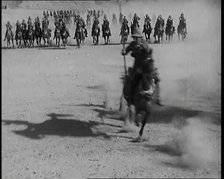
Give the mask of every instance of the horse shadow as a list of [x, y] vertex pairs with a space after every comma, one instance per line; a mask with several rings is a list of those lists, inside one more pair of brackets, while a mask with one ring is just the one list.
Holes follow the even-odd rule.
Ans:
[[32, 123], [27, 121], [15, 120], [2, 120], [2, 121], [5, 125], [9, 125], [13, 124], [18, 125], [25, 125], [27, 129], [19, 130], [14, 130], [13, 132], [18, 135], [19, 135], [33, 139], [43, 139], [45, 136], [50, 135], [65, 137], [69, 136], [70, 137], [96, 137], [100, 136], [106, 139], [110, 139], [110, 136], [109, 136], [105, 133], [99, 131], [95, 132], [93, 132], [92, 128], [93, 128], [100, 124], [100, 123], [93, 121], [82, 121], [70, 118], [71, 119], [65, 119], [74, 115], [64, 114], [58, 114], [52, 113], [47, 115], [47, 116], [51, 118], [41, 123]]
[[[179, 122], [177, 123], [181, 125], [180, 126], [187, 124], [187, 119], [190, 118], [195, 117], [199, 117], [204, 119], [208, 118], [210, 122], [216, 125], [221, 125], [221, 118], [220, 114], [219, 114], [197, 110], [189, 109], [181, 107], [171, 106], [161, 106], [153, 105], [151, 112], [150, 119], [148, 119], [148, 123], [166, 123]], [[123, 121], [122, 114], [122, 112], [117, 109], [107, 109], [104, 104], [100, 105], [92, 104], [79, 104], [79, 106], [88, 107], [90, 107], [93, 111], [98, 113], [98, 117], [102, 119], [106, 118], [116, 120]]]

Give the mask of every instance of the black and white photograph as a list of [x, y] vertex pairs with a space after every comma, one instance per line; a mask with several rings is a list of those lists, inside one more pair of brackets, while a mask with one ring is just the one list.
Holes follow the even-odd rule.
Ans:
[[10, 1], [2, 0], [1, 5], [1, 24], [2, 36], [1, 41], [2, 89], [2, 179], [63, 179], [122, 178], [221, 178], [221, 0], [76, 0], [38, 0], [18, 0]]

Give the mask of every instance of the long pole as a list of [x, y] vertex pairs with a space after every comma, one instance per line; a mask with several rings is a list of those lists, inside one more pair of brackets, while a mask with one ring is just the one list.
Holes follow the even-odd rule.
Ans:
[[[124, 54], [123, 56], [124, 62], [124, 66], [125, 76], [127, 76], [126, 62], [126, 59]], [[123, 48], [123, 52], [125, 49], [125, 40], [123, 39], [124, 37], [124, 32], [122, 29], [122, 37], [123, 43], [122, 41]], [[120, 15], [122, 13], [121, 6], [121, 0], [119, 0], [119, 7]]]

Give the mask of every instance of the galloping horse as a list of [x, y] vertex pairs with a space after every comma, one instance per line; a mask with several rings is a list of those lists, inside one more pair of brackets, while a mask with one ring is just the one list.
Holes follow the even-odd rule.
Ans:
[[94, 24], [93, 23], [92, 32], [93, 42], [96, 46], [99, 42], [100, 30], [100, 29], [98, 25]]
[[135, 122], [138, 127], [141, 120], [141, 128], [139, 132], [139, 137], [136, 139], [140, 140], [143, 134], [143, 131], [146, 124], [150, 116], [151, 112], [151, 107], [154, 101], [156, 90], [156, 86], [153, 77], [152, 73], [143, 73], [138, 85], [135, 90], [133, 98], [131, 101], [128, 97], [130, 93], [131, 82], [131, 78], [129, 74], [124, 77], [124, 83], [123, 94], [121, 98], [120, 105], [120, 110], [124, 110], [125, 113], [123, 117], [124, 117], [124, 121], [125, 123], [131, 120], [131, 122]]
[[[163, 34], [164, 32], [162, 24], [160, 23], [159, 25], [154, 28], [154, 32], [155, 44], [156, 42], [160, 43], [163, 39]], [[156, 39], [157, 36], [157, 41]]]
[[150, 40], [150, 35], [152, 31], [151, 23], [150, 22], [146, 22], [146, 20], [143, 26], [143, 33], [145, 33], [145, 36], [146, 40]]
[[60, 27], [59, 29], [58, 27], [55, 29], [56, 33], [55, 31], [56, 44], [59, 48], [60, 45], [61, 33]]
[[[21, 28], [18, 28], [17, 32], [16, 30], [16, 45], [17, 45], [19, 46], [17, 47], [21, 47], [21, 43], [23, 38], [23, 33]], [[19, 45], [18, 45], [18, 41], [19, 41]]]
[[110, 40], [111, 32], [110, 31], [109, 24], [105, 24], [107, 25], [102, 25], [102, 29], [103, 35], [105, 41], [105, 45], [106, 43], [107, 45]]
[[180, 42], [180, 35], [182, 38], [182, 42], [186, 37], [186, 33], [187, 35], [186, 30], [186, 29], [183, 24], [179, 24], [177, 30], [178, 34], [178, 38]]
[[84, 34], [83, 29], [81, 26], [77, 26], [75, 34], [75, 38], [77, 43], [78, 48], [80, 48], [83, 38]]
[[165, 31], [166, 37], [166, 41], [168, 36], [168, 40], [169, 42], [172, 41], [173, 37], [173, 35], [175, 32], [175, 27], [173, 26], [168, 26], [167, 24]]
[[62, 28], [61, 33], [61, 38], [64, 46], [66, 46], [68, 41], [67, 39], [69, 36], [68, 32], [67, 32], [66, 28]]
[[34, 36], [34, 32], [32, 28], [29, 28], [27, 32], [27, 40], [29, 43], [29, 47], [34, 46], [34, 41], [35, 37]]
[[120, 42], [121, 44], [125, 44], [126, 40], [127, 41], [129, 33], [129, 28], [127, 24], [123, 24], [121, 28], [120, 37], [121, 35], [121, 41]]
[[[49, 46], [50, 44], [51, 30], [46, 27], [48, 26], [45, 26], [42, 30], [42, 37], [44, 41], [44, 46], [45, 46], [46, 42]], [[47, 38], [47, 42], [46, 40]]]
[[10, 42], [11, 40], [14, 48], [14, 35], [11, 29], [9, 27], [6, 31], [6, 36], [7, 44], [7, 48], [9, 48], [10, 44]]
[[34, 36], [36, 40], [36, 44], [39, 45], [40, 44], [41, 46], [41, 41], [42, 33], [41, 29], [39, 25], [35, 24]]

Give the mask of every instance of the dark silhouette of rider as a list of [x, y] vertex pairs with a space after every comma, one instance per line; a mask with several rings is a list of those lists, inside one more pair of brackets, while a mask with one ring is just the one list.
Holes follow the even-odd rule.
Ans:
[[185, 29], [186, 35], [187, 33], [186, 20], [183, 13], [181, 13], [181, 16], [179, 18], [179, 25], [183, 27]]
[[[135, 59], [133, 67], [130, 74], [129, 73], [131, 80], [131, 92], [129, 98], [131, 102], [133, 102], [133, 98], [135, 91], [135, 90], [139, 83], [144, 73], [151, 73], [153, 76], [155, 83], [157, 87], [156, 94], [156, 98], [155, 100], [156, 104], [163, 106], [162, 105], [160, 99], [160, 93], [159, 82], [160, 80], [158, 76], [158, 70], [154, 65], [154, 61], [152, 57], [152, 50], [148, 45], [148, 43], [144, 40], [142, 35], [139, 29], [135, 28], [133, 33], [132, 36], [133, 40], [129, 45], [127, 48], [122, 50], [122, 55], [126, 55], [130, 52], [131, 52], [131, 56]], [[144, 93], [144, 91], [141, 92]]]
[[102, 32], [103, 32], [102, 36], [104, 37], [105, 36], [104, 31], [104, 29], [105, 31], [107, 27], [109, 30], [109, 36], [111, 36], [111, 34], [109, 26], [109, 22], [106, 15], [104, 15], [104, 18], [102, 26]]
[[166, 26], [173, 27], [173, 20], [170, 14], [167, 20]]
[[140, 18], [138, 17], [136, 13], [134, 13], [133, 22], [133, 24], [137, 24], [138, 28], [139, 26], [139, 22]]
[[122, 25], [128, 25], [128, 19], [127, 21], [126, 16], [123, 17]]
[[[4, 41], [6, 40], [7, 34], [7, 33], [9, 30], [12, 31], [12, 26], [9, 21], [8, 21], [6, 25], [6, 31]], [[12, 33], [13, 35], [13, 32]]]

